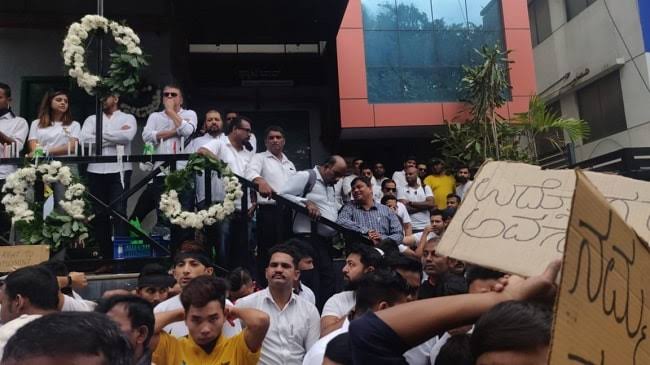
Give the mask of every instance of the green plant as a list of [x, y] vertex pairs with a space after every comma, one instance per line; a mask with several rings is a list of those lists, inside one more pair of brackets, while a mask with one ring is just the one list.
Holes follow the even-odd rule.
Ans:
[[529, 110], [524, 113], [517, 113], [514, 120], [519, 123], [520, 127], [528, 140], [526, 147], [533, 161], [539, 161], [539, 157], [537, 143], [540, 137], [547, 141], [559, 151], [562, 151], [563, 147], [567, 142], [564, 137], [565, 133], [569, 140], [573, 143], [589, 136], [590, 130], [588, 123], [580, 119], [568, 118], [564, 118], [549, 110], [543, 100], [537, 96], [532, 96], [529, 102]]
[[166, 190], [175, 190], [179, 192], [191, 187], [194, 180], [193, 174], [202, 175], [206, 169], [218, 172], [223, 171], [228, 168], [226, 163], [220, 160], [216, 160], [212, 158], [197, 154], [192, 154], [189, 158], [186, 167], [183, 169], [168, 173], [165, 179]]

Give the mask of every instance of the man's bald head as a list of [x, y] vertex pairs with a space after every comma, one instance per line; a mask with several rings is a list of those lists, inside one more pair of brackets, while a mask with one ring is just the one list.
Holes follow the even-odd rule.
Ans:
[[331, 185], [335, 184], [344, 176], [347, 169], [347, 166], [344, 158], [339, 155], [331, 155], [327, 160], [320, 168], [320, 172], [322, 177], [326, 184]]

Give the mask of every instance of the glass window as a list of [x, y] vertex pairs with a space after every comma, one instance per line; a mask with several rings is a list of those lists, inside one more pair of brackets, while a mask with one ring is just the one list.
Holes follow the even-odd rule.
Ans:
[[473, 50], [483, 46], [504, 45], [501, 0], [362, 0], [366, 62], [368, 77], [368, 93], [370, 102], [389, 102], [394, 103], [405, 102], [460, 101], [459, 84], [462, 74], [462, 66], [473, 66], [482, 60]]
[[580, 117], [582, 119], [589, 123], [591, 131], [589, 141], [597, 140], [622, 131], [626, 129], [626, 121], [620, 81], [620, 76], [618, 71], [616, 71], [578, 90], [577, 95]]
[[533, 0], [528, 6], [531, 31], [532, 44], [535, 46], [540, 43], [551, 35], [552, 31], [550, 19], [550, 12], [548, 2], [548, 0]]
[[398, 28], [402, 30], [428, 30], [432, 29], [431, 0], [403, 0], [398, 2], [397, 9]]
[[597, 0], [566, 0], [567, 16], [568, 21], [573, 18], [585, 9], [590, 5], [594, 3]]

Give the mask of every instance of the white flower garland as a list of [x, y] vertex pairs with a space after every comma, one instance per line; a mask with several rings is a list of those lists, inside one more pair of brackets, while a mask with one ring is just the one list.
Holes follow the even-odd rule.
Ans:
[[66, 187], [64, 198], [59, 203], [63, 210], [74, 219], [80, 221], [85, 220], [84, 209], [85, 211], [85, 202], [82, 198], [85, 191], [85, 185], [78, 183], [72, 184], [72, 172], [68, 166], [63, 166], [61, 162], [57, 161], [53, 161], [49, 163], [44, 163], [37, 166], [33, 165], [22, 168], [7, 176], [5, 184], [1, 190], [6, 193], [1, 202], [5, 205], [6, 210], [12, 217], [12, 224], [20, 221], [31, 222], [34, 218], [34, 211], [30, 209], [26, 197], [27, 190], [34, 185], [37, 177], [37, 172], [42, 173], [42, 179], [44, 183], [51, 183], [58, 182]]
[[195, 212], [183, 211], [178, 197], [178, 193], [173, 189], [162, 194], [159, 207], [164, 214], [169, 218], [171, 223], [186, 228], [202, 229], [204, 226], [208, 226], [223, 220], [235, 211], [235, 202], [243, 196], [240, 183], [236, 177], [232, 176], [224, 176], [222, 179], [224, 184], [226, 195], [223, 203], [217, 203], [206, 209]]
[[79, 87], [85, 89], [87, 93], [92, 94], [94, 89], [101, 80], [99, 76], [91, 74], [87, 69], [85, 62], [85, 50], [83, 44], [88, 37], [90, 32], [101, 28], [106, 34], [110, 30], [117, 44], [125, 45], [127, 53], [137, 55], [142, 55], [142, 51], [139, 46], [141, 40], [130, 27], [121, 25], [104, 17], [97, 15], [85, 15], [78, 24], [78, 22], [73, 23], [69, 28], [65, 39], [62, 51], [65, 65], [69, 68], [68, 74], [77, 80]]
[[[129, 105], [125, 103], [120, 103], [120, 109], [124, 112], [131, 114], [139, 118], [143, 118], [157, 111], [161, 104], [161, 96], [160, 89], [156, 89], [153, 94], [151, 99], [151, 103], [147, 105], [141, 107], [137, 107]], [[150, 86], [142, 91], [152, 91]]]

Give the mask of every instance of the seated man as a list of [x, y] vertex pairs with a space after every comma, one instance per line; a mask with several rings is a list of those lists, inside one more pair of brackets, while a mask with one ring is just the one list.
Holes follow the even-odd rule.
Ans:
[[95, 309], [95, 312], [104, 313], [118, 325], [128, 340], [133, 350], [133, 363], [137, 365], [151, 365], [151, 353], [149, 345], [154, 332], [154, 325], [155, 321], [152, 307], [150, 303], [144, 299], [133, 295], [116, 295], [101, 301]]
[[314, 258], [315, 254], [314, 251], [309, 243], [303, 240], [295, 238], [288, 241], [285, 243], [294, 248], [299, 258], [298, 269], [300, 272], [300, 278], [294, 281], [294, 293], [300, 297], [315, 305], [316, 305], [316, 301], [315, 294], [307, 284], [307, 282], [311, 283], [313, 279], [314, 269]]
[[96, 365], [133, 365], [133, 352], [126, 338], [116, 324], [103, 314], [91, 312], [62, 312], [47, 315], [30, 322], [16, 332], [7, 343], [2, 359], [1, 365], [98, 364]]
[[344, 283], [345, 291], [333, 295], [325, 304], [321, 315], [320, 326], [320, 335], [322, 337], [341, 326], [349, 312], [354, 308], [356, 301], [354, 293], [358, 286], [359, 281], [364, 274], [380, 268], [382, 264], [382, 256], [377, 250], [363, 244], [351, 245], [347, 252], [346, 263], [342, 270], [344, 278]]
[[430, 240], [424, 245], [422, 259], [423, 268], [428, 277], [422, 284], [418, 293], [418, 299], [424, 299], [450, 295], [454, 295], [467, 293], [467, 285], [464, 277], [450, 272], [450, 267], [456, 266], [456, 260], [437, 254], [436, 249], [439, 243], [439, 239], [435, 238]]
[[285, 244], [273, 246], [269, 251], [270, 258], [265, 274], [269, 285], [266, 289], [259, 291], [239, 300], [236, 305], [237, 308], [254, 308], [268, 314], [271, 319], [271, 325], [268, 334], [264, 340], [260, 361], [261, 365], [285, 365], [300, 364], [306, 352], [318, 339], [319, 332], [318, 311], [314, 305], [299, 297], [293, 291], [294, 281], [299, 278], [298, 263], [298, 257], [293, 247]]
[[403, 238], [403, 233], [402, 226], [396, 214], [386, 206], [376, 203], [373, 197], [372, 187], [369, 179], [358, 177], [351, 181], [353, 201], [346, 204], [340, 211], [336, 222], [344, 227], [368, 236], [373, 241], [375, 245], [379, 244], [382, 240], [390, 239], [396, 242], [401, 242]]
[[[552, 299], [552, 294], [556, 291], [555, 281], [562, 262], [558, 260], [550, 264], [543, 274], [525, 279], [513, 276], [502, 282], [493, 292], [477, 294], [469, 294], [415, 301], [383, 310], [376, 313], [368, 313], [351, 323], [349, 328], [351, 352], [355, 364], [407, 364], [402, 355], [407, 350], [439, 333], [472, 323], [500, 303], [514, 300], [523, 301], [538, 298]], [[525, 362], [520, 360], [536, 360], [538, 354], [518, 352], [521, 357], [516, 361], [506, 363], [498, 362], [481, 362], [480, 357], [490, 351], [480, 351], [481, 346], [477, 345], [473, 347], [479, 364], [520, 364], [524, 363], [545, 364], [547, 362]], [[512, 311], [503, 311], [501, 318], [512, 316]], [[512, 333], [507, 328], [510, 323], [504, 323], [503, 333]], [[544, 340], [545, 333], [536, 333], [533, 337], [538, 336]], [[493, 337], [497, 343], [503, 343], [505, 339]], [[491, 330], [489, 336], [495, 335]]]
[[251, 274], [246, 268], [239, 267], [232, 270], [227, 277], [229, 283], [229, 287], [228, 298], [232, 303], [236, 303], [237, 300], [255, 292], [256, 286], [256, 282], [252, 278]]
[[16, 332], [20, 328], [46, 314], [57, 312], [59, 301], [64, 297], [60, 292], [56, 277], [48, 268], [39, 265], [21, 268], [9, 274], [4, 281], [3, 293], [1, 302], [0, 319], [3, 324], [0, 328], [0, 357], [6, 343]]
[[[197, 364], [257, 364], [260, 357], [260, 350], [269, 326], [269, 316], [259, 310], [229, 307], [225, 307], [227, 284], [224, 280], [208, 276], [199, 276], [188, 283], [181, 294], [181, 301], [184, 308], [156, 314], [155, 334], [161, 334], [153, 355], [153, 362], [158, 365]], [[184, 320], [190, 335], [179, 339], [161, 331], [166, 324], [179, 320]], [[237, 336], [227, 338], [221, 335], [225, 320], [231, 321], [236, 318], [240, 319], [246, 326]]]

